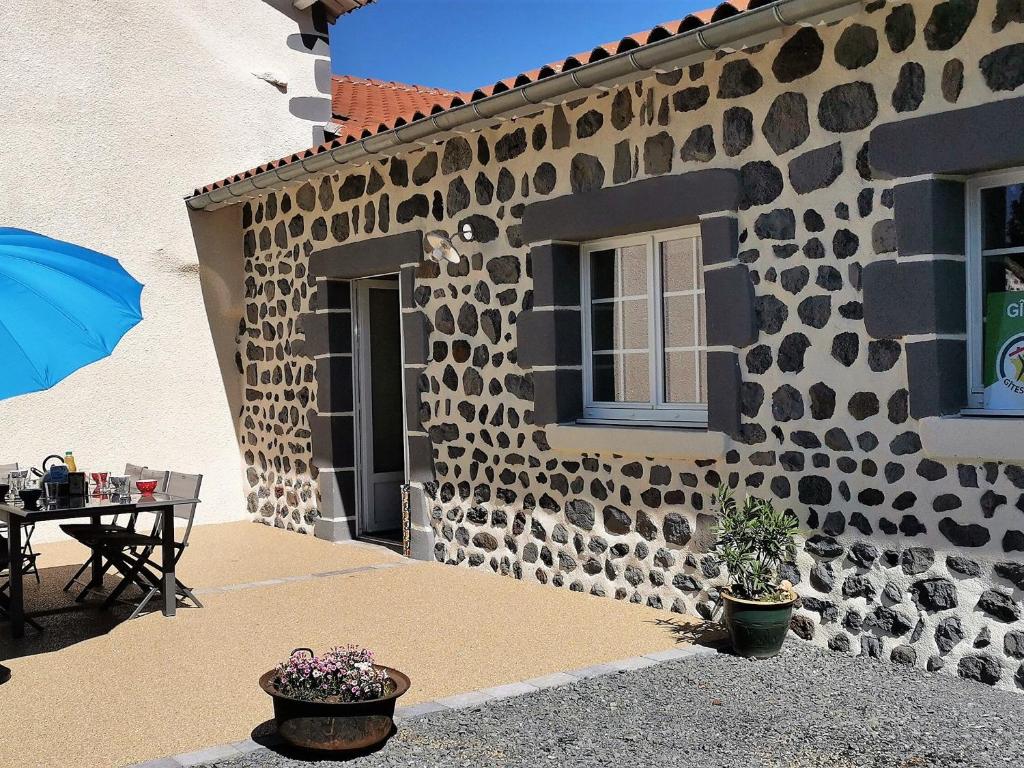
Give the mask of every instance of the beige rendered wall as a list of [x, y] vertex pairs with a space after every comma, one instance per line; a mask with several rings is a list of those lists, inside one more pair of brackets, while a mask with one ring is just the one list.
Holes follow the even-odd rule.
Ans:
[[[7, 0], [0, 4], [0, 80], [3, 96], [0, 137], [0, 226], [25, 227], [113, 255], [143, 283], [143, 322], [125, 337], [111, 357], [80, 371], [51, 390], [0, 402], [0, 460], [37, 465], [46, 454], [73, 449], [83, 468], [118, 468], [128, 461], [205, 475], [200, 523], [240, 518], [246, 515], [233, 414], [237, 394], [227, 395], [209, 326], [225, 315], [234, 298], [208, 286], [205, 298], [226, 310], [207, 315], [195, 242], [183, 196], [195, 186], [312, 144], [316, 124], [329, 118], [329, 58], [325, 42], [306, 49], [299, 34], [313, 32], [310, 14], [294, 12], [290, 0], [132, 0], [78, 0], [74, 3]], [[212, 252], [222, 254], [213, 273], [230, 274], [231, 266], [209, 225], [205, 228]], [[287, 87], [265, 81], [263, 74]]]

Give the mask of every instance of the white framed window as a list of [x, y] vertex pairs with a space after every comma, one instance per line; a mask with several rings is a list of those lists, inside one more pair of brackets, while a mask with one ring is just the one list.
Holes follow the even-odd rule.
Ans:
[[967, 301], [969, 409], [1004, 415], [1024, 415], [1024, 167], [973, 178], [967, 182]]
[[659, 423], [702, 427], [707, 425], [706, 346], [704, 287], [699, 226], [686, 227], [581, 244], [581, 290], [584, 360], [584, 420]]

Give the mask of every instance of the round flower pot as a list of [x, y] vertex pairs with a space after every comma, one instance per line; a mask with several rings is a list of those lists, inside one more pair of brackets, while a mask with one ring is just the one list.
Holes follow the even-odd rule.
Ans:
[[722, 590], [721, 594], [724, 601], [724, 620], [727, 627], [734, 652], [740, 656], [754, 658], [768, 658], [778, 654], [781, 649], [790, 624], [794, 604], [797, 599], [797, 593], [790, 591], [788, 600], [773, 602], [752, 601], [733, 596], [728, 590]]
[[376, 699], [352, 702], [338, 700], [334, 697], [325, 700], [309, 701], [293, 698], [279, 693], [273, 683], [277, 670], [272, 670], [262, 675], [259, 682], [262, 689], [272, 697], [277, 731], [286, 742], [301, 749], [336, 752], [364, 750], [376, 746], [388, 738], [394, 727], [393, 718], [397, 699], [409, 689], [411, 680], [404, 674], [387, 666], [373, 665], [378, 669], [385, 671], [395, 684], [395, 690], [387, 696]]

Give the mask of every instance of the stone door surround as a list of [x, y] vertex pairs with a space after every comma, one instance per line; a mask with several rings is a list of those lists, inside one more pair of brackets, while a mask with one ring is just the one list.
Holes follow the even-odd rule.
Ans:
[[704, 270], [707, 338], [708, 430], [735, 436], [739, 433], [741, 374], [737, 349], [752, 345], [757, 337], [753, 287], [747, 266], [738, 262], [737, 209], [745, 207], [740, 176], [736, 170], [708, 169], [684, 174], [658, 177], [538, 202], [525, 206], [522, 229], [524, 242], [532, 244], [530, 252], [534, 282], [534, 308], [520, 314], [518, 321], [518, 361], [522, 367], [532, 368], [535, 396], [535, 424], [546, 425], [572, 422], [582, 416], [584, 403], [583, 390], [580, 289], [580, 243], [619, 235], [643, 233], [691, 224], [700, 224]]
[[396, 272], [399, 277], [402, 318], [405, 407], [406, 413], [407, 478], [411, 485], [410, 543], [413, 557], [430, 559], [433, 542], [421, 485], [434, 479], [432, 452], [429, 436], [420, 423], [420, 377], [427, 364], [429, 327], [426, 318], [414, 303], [415, 278], [424, 268], [421, 231], [417, 230], [319, 250], [310, 255], [310, 273], [317, 282], [316, 309], [302, 317], [307, 353], [314, 358], [317, 387], [317, 413], [310, 418], [313, 464], [319, 471], [321, 517], [313, 527], [316, 537], [337, 541], [356, 537], [356, 514], [355, 497], [357, 458], [355, 451], [355, 425], [353, 379], [351, 280]]

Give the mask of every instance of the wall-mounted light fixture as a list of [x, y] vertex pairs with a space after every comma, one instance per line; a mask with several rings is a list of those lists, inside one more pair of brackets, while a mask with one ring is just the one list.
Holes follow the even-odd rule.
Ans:
[[423, 249], [426, 256], [436, 262], [446, 261], [455, 264], [459, 263], [462, 257], [453, 242], [457, 237], [466, 242], [472, 241], [474, 232], [470, 224], [464, 223], [461, 227], [458, 236], [450, 235], [443, 230], [434, 230], [426, 232], [423, 239]]

